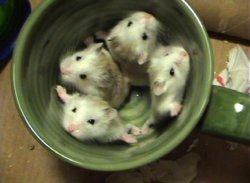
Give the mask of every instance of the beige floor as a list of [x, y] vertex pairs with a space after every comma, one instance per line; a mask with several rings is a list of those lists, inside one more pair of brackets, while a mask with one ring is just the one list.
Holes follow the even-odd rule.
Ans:
[[[54, 157], [48, 152], [33, 138], [24, 125], [16, 109], [11, 90], [11, 60], [4, 68], [0, 70], [0, 95], [2, 98], [2, 103], [0, 107], [0, 141], [1, 145], [0, 168], [0, 182], [7, 183], [76, 183], [80, 182], [95, 183], [99, 183], [103, 182], [108, 173], [98, 172], [86, 170], [71, 166]], [[183, 155], [191, 144], [196, 140], [197, 143], [193, 150], [201, 155], [201, 160], [198, 166], [198, 176], [192, 183], [250, 183], [250, 146], [246, 146], [238, 144], [231, 146], [227, 141], [217, 138], [205, 135], [195, 130], [179, 147], [170, 154], [163, 158], [174, 159]], [[212, 41], [216, 60], [215, 67], [217, 72], [223, 69], [227, 58], [228, 50], [239, 43], [234, 41], [224, 41], [223, 39], [213, 38]], [[42, 0], [32, 1], [35, 5]], [[250, 52], [250, 47], [243, 47]]]

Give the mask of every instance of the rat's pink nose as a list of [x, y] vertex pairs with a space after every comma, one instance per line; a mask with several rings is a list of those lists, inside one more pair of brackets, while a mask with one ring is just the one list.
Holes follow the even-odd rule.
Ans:
[[189, 56], [187, 52], [185, 51], [181, 51], [180, 54], [180, 56], [184, 57], [188, 57]]
[[80, 126], [75, 124], [70, 124], [67, 129], [68, 132], [71, 133], [75, 132], [75, 131], [79, 130]]
[[68, 68], [62, 68], [60, 69], [62, 74], [64, 75], [68, 75], [72, 73], [72, 71]]

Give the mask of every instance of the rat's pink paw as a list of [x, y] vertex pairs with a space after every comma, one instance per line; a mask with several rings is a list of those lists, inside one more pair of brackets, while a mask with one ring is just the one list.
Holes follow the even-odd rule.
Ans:
[[131, 133], [136, 136], [142, 135], [142, 130], [139, 128], [135, 126], [132, 126], [131, 129]]
[[150, 125], [154, 124], [154, 118], [151, 116], [144, 124], [142, 128], [142, 135], [146, 135], [152, 132], [152, 128], [150, 128]]
[[136, 137], [135, 137], [132, 135], [126, 134], [122, 136], [122, 140], [129, 144], [133, 144], [138, 142], [137, 141]]
[[146, 127], [142, 129], [142, 135], [146, 135], [150, 133], [151, 129], [148, 127]]
[[59, 85], [57, 85], [56, 88], [57, 93], [61, 100], [65, 103], [69, 102], [67, 101], [70, 100], [71, 97], [67, 92], [65, 88]]
[[140, 57], [138, 61], [138, 64], [141, 65], [142, 65], [147, 62], [148, 55], [145, 51]]
[[56, 89], [58, 96], [63, 95], [66, 93], [67, 93], [65, 88], [59, 85], [58, 86], [57, 84]]
[[177, 116], [181, 111], [182, 109], [182, 105], [178, 103], [173, 103], [172, 105], [171, 112], [170, 113], [171, 117]]

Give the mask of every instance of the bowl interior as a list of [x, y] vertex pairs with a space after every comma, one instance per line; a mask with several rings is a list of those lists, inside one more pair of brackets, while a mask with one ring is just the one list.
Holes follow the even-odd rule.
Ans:
[[[146, 3], [142, 0], [137, 1], [129, 0], [124, 1], [120, 0], [98, 1], [89, 0], [59, 1], [47, 0], [35, 11], [26, 24], [20, 35], [15, 52], [13, 67], [13, 78], [14, 92], [18, 107], [28, 126], [41, 143], [61, 158], [73, 164], [90, 169], [103, 170], [121, 170], [136, 167], [150, 162], [159, 158], [170, 151], [175, 147], [187, 136], [197, 123], [207, 103], [210, 91], [213, 68], [210, 45], [205, 31], [193, 12], [184, 1], [174, 1], [168, 0], [150, 1]], [[83, 143], [75, 139], [66, 133], [61, 126], [60, 119], [62, 112], [61, 104], [55, 96], [53, 90], [55, 86], [59, 83], [59, 59], [65, 50], [74, 47], [86, 37], [94, 32], [114, 25], [130, 11], [141, 10], [150, 12], [158, 18], [165, 27], [165, 38], [171, 41], [177, 40], [183, 44], [190, 54], [191, 58], [191, 71], [186, 90], [184, 102], [184, 108], [180, 116], [167, 128], [161, 131], [140, 139], [137, 145], [131, 146], [119, 144], [105, 145]], [[150, 104], [149, 95], [146, 90], [136, 89], [132, 92], [129, 101], [124, 109], [120, 113], [123, 119], [131, 122], [137, 125], [141, 125], [149, 115]]]

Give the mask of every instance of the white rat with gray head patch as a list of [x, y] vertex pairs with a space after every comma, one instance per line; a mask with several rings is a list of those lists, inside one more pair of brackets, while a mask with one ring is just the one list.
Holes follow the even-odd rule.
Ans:
[[112, 55], [115, 59], [121, 66], [122, 71], [129, 79], [131, 84], [137, 86], [148, 86], [149, 82], [148, 80], [148, 76], [146, 72], [147, 68], [145, 63], [147, 62], [149, 58], [157, 43], [157, 34], [159, 30], [160, 25], [156, 18], [152, 15], [146, 12], [140, 11], [131, 14], [127, 17], [119, 22], [110, 32], [106, 39], [106, 43]]
[[63, 82], [73, 85], [83, 93], [98, 96], [109, 102], [111, 106], [115, 107], [119, 107], [124, 101], [129, 91], [129, 86], [128, 81], [121, 73], [118, 67], [108, 51], [104, 49], [102, 43], [98, 43], [96, 44], [92, 44], [88, 47], [82, 51], [79, 51], [63, 58], [60, 63], [60, 71], [61, 77]]
[[61, 86], [57, 86], [56, 89], [57, 93], [60, 98], [64, 103], [62, 124], [64, 129], [74, 137], [81, 141], [85, 141], [96, 140], [103, 143], [121, 140], [127, 143], [132, 144], [137, 142], [136, 135], [140, 135], [141, 131], [139, 128], [130, 124], [124, 124], [120, 119], [117, 110], [111, 107], [107, 102], [96, 96], [88, 95], [81, 95], [78, 93], [72, 94], [68, 94], [65, 88]]
[[149, 73], [150, 81], [151, 95], [153, 115], [144, 126], [146, 125], [150, 125], [156, 122], [160, 119], [168, 116], [173, 117], [178, 116], [182, 109], [182, 102], [186, 84], [189, 73], [190, 65], [190, 59], [189, 55], [185, 49], [181, 46], [159, 46], [155, 51], [150, 60], [148, 72]]

